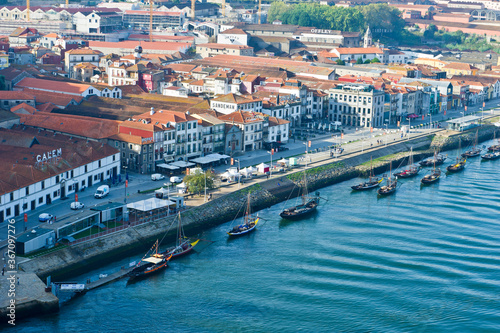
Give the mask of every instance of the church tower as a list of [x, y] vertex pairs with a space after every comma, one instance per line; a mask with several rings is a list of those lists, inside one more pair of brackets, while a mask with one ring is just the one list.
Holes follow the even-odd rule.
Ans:
[[369, 25], [368, 28], [364, 36], [363, 42], [363, 46], [364, 48], [371, 47], [372, 45], [372, 36], [371, 31]]

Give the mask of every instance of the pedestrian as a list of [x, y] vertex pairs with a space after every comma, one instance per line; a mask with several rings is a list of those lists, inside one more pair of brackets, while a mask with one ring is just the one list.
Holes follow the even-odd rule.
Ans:
[[58, 221], [57, 220], [57, 217], [55, 215], [54, 217], [54, 222]]
[[401, 139], [403, 139], [403, 133], [401, 133]]
[[17, 278], [17, 284], [19, 285], [20, 284], [20, 280], [18, 276]]
[[5, 268], [2, 268], [2, 276], [4, 276], [5, 270]]

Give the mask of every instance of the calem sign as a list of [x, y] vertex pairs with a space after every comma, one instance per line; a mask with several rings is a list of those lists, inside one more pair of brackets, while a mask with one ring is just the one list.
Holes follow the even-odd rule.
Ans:
[[58, 148], [51, 151], [49, 151], [40, 155], [37, 155], [36, 157], [36, 161], [39, 162], [44, 162], [50, 159], [61, 156], [62, 154], [62, 148]]

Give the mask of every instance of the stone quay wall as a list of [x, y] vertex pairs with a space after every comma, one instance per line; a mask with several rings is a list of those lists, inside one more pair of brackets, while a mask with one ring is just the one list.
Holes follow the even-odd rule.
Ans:
[[[162, 219], [132, 227], [119, 232], [62, 249], [24, 262], [19, 265], [22, 270], [35, 273], [41, 277], [52, 275], [56, 278], [76, 274], [105, 264], [112, 260], [147, 250], [155, 240], [165, 238], [166, 241], [173, 241], [175, 237], [175, 215]], [[383, 146], [373, 147], [362, 152], [348, 154], [341, 160], [332, 159], [331, 161], [315, 163], [306, 171], [308, 188], [311, 191], [360, 176], [368, 176], [370, 169], [370, 159], [374, 160], [374, 173], [388, 172], [390, 162], [395, 170], [408, 156], [409, 149], [413, 149], [415, 161], [432, 156], [435, 150], [442, 151], [458, 147], [460, 140], [463, 148], [475, 141], [476, 130], [462, 133], [454, 133], [447, 135], [434, 135], [422, 136], [406, 141]], [[252, 211], [257, 211], [299, 195], [304, 184], [304, 172], [301, 170], [294, 173], [275, 177], [238, 190], [188, 210], [182, 213], [182, 221], [186, 235], [193, 235], [243, 215], [245, 203], [250, 192]], [[478, 141], [491, 140], [496, 127], [492, 126], [484, 126], [479, 128]]]

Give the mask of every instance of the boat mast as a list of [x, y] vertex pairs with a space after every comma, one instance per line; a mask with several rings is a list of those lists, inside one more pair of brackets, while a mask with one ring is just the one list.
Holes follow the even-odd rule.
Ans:
[[182, 241], [182, 237], [181, 216], [180, 212], [179, 211], [178, 218], [178, 246], [180, 245]]
[[413, 165], [413, 161], [412, 146], [410, 149], [409, 164], [411, 166]]
[[245, 224], [248, 224], [249, 217], [250, 211], [250, 193], [248, 193], [247, 204], [247, 208], [245, 216]]

